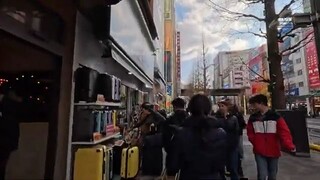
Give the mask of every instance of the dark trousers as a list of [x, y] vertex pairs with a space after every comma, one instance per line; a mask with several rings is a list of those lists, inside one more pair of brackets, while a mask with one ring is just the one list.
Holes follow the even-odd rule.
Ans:
[[0, 152], [0, 180], [5, 180], [5, 175], [7, 163], [9, 159], [11, 152]]
[[232, 150], [229, 153], [228, 161], [227, 163], [227, 167], [228, 167], [230, 172], [230, 176], [231, 180], [239, 180], [238, 171], [238, 148], [236, 148]]

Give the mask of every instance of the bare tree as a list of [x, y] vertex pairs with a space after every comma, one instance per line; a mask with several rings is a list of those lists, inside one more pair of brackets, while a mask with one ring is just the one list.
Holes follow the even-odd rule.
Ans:
[[193, 85], [193, 89], [194, 93], [202, 93], [208, 95], [211, 93], [209, 91], [210, 87], [210, 67], [214, 66], [213, 65], [211, 62], [210, 64], [207, 57], [208, 49], [205, 44], [205, 38], [203, 33], [202, 35], [201, 54], [199, 58], [196, 60], [192, 74], [192, 79], [191, 81]]
[[238, 2], [242, 2], [248, 7], [256, 5], [262, 5], [265, 7], [260, 10], [263, 11], [264, 17], [260, 17], [254, 14], [233, 11], [217, 3], [213, 0], [208, 0], [208, 5], [222, 16], [227, 16], [227, 20], [231, 21], [243, 19], [250, 19], [248, 20], [266, 24], [265, 25], [265, 33], [260, 27], [259, 31], [253, 31], [248, 28], [248, 31], [242, 32], [239, 31], [238, 33], [250, 33], [258, 37], [265, 38], [267, 39], [268, 55], [269, 69], [270, 79], [266, 81], [268, 81], [271, 92], [272, 102], [272, 107], [276, 109], [283, 109], [286, 107], [285, 96], [285, 91], [283, 73], [281, 68], [281, 64], [282, 56], [285, 55], [296, 52], [297, 51], [311, 41], [309, 35], [298, 42], [294, 45], [282, 51], [279, 50], [279, 42], [283, 43], [285, 38], [295, 37], [295, 33], [294, 28], [288, 32], [284, 33], [279, 32], [279, 27], [288, 22], [290, 22], [290, 18], [285, 15], [291, 14], [289, 10], [298, 0], [291, 0], [281, 9], [279, 13], [276, 13], [275, 6], [275, 0], [237, 0]]

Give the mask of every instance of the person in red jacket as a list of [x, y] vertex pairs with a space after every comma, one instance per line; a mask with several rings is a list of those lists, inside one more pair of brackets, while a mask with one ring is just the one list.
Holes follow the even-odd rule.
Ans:
[[273, 111], [268, 108], [268, 100], [266, 96], [260, 94], [253, 97], [248, 102], [255, 112], [255, 113], [250, 116], [247, 126], [247, 132], [249, 140], [252, 144], [256, 162], [258, 175], [258, 180], [266, 180], [268, 176], [268, 180], [275, 180], [277, 175], [278, 167], [278, 160], [281, 155], [280, 148], [281, 150], [281, 145], [288, 150], [295, 153], [295, 146], [292, 141], [292, 137], [289, 129], [284, 119], [277, 113]]

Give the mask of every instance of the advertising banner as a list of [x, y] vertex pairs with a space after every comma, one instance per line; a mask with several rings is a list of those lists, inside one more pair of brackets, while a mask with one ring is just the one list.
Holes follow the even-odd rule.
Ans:
[[256, 57], [250, 60], [249, 62], [249, 66], [251, 70], [250, 71], [250, 80], [257, 80], [262, 79], [258, 76], [260, 75], [263, 75], [262, 64], [262, 58], [260, 56], [256, 56]]
[[[315, 90], [320, 88], [319, 70], [318, 67], [318, 59], [316, 47], [315, 40], [312, 40], [310, 43], [305, 46], [306, 51], [307, 65], [309, 81], [309, 86], [310, 90]], [[306, 35], [310, 34], [313, 30], [314, 29], [310, 29], [304, 34]], [[311, 36], [309, 36], [309, 39], [313, 37]], [[309, 41], [308, 39], [307, 41]]]
[[177, 50], [176, 54], [177, 52], [176, 57], [176, 70], [177, 86], [178, 94], [180, 94], [181, 89], [180, 85], [181, 81], [181, 55], [180, 48], [181, 50], [180, 45], [181, 45], [180, 42], [180, 32], [177, 32], [177, 37], [176, 35], [177, 41]]
[[172, 52], [168, 51], [165, 51], [165, 57], [164, 61], [165, 69], [165, 78], [167, 82], [172, 82]]

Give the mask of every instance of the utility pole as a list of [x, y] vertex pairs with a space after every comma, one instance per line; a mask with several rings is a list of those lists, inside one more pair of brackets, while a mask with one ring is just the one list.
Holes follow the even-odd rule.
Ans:
[[275, 10], [275, 0], [266, 0], [265, 2], [264, 0], [265, 10], [266, 25], [267, 33], [267, 44], [268, 52], [269, 72], [270, 78], [269, 91], [271, 94], [271, 100], [272, 108], [281, 108], [281, 109], [285, 108], [285, 91], [281, 67], [281, 62], [282, 58], [279, 52], [278, 39], [278, 30], [276, 25], [274, 24], [278, 24], [278, 17]]

